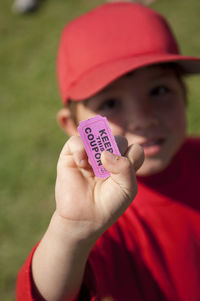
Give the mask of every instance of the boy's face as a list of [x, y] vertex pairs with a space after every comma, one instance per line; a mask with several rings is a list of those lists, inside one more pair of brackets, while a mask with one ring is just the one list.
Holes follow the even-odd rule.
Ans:
[[144, 163], [137, 173], [138, 175], [143, 176], [151, 175], [159, 172], [166, 168], [175, 154], [177, 152], [184, 140], [186, 132], [186, 123], [184, 93], [183, 88], [175, 72], [172, 68], [164, 68], [157, 66], [140, 69], [122, 77], [111, 84], [94, 96], [83, 102], [78, 102], [76, 106], [76, 114], [77, 122], [87, 119], [95, 115], [99, 114], [108, 118], [113, 135], [124, 135], [130, 144], [138, 143], [144, 148], [145, 158]]

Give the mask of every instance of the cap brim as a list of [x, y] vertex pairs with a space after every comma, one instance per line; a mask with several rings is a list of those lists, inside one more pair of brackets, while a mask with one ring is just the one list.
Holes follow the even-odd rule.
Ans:
[[68, 96], [66, 97], [78, 101], [83, 100], [88, 98], [99, 92], [99, 91], [118, 78], [126, 73], [136, 69], [150, 65], [171, 62], [175, 62], [180, 65], [183, 69], [185, 73], [191, 74], [200, 73], [200, 58], [192, 57], [191, 56], [173, 55], [154, 54], [153, 56], [147, 55], [141, 56], [124, 58], [114, 61], [108, 63], [102, 64], [91, 70], [86, 73], [74, 83], [68, 91]]

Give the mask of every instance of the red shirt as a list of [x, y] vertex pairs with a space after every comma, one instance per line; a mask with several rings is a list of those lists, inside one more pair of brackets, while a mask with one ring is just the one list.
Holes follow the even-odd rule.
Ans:
[[[86, 269], [80, 300], [100, 300], [104, 297], [111, 297], [116, 301], [145, 301], [149, 300], [160, 301], [168, 300], [179, 301], [200, 301], [200, 199], [198, 186], [200, 181], [200, 139], [189, 139], [184, 145], [174, 159], [172, 163], [165, 171], [153, 176], [144, 178], [138, 177], [139, 188], [137, 197], [118, 221], [103, 234], [91, 251]], [[19, 274], [17, 288], [18, 301], [27, 301], [40, 300], [39, 297], [33, 297], [31, 291], [32, 284], [31, 279], [31, 258], [29, 257]]]

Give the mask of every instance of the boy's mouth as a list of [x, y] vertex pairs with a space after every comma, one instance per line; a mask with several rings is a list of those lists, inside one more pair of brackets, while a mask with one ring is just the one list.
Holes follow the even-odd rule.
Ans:
[[160, 152], [161, 149], [163, 144], [164, 144], [165, 139], [163, 138], [159, 138], [155, 139], [150, 139], [142, 143], [139, 144], [143, 147], [145, 155], [146, 156], [151, 156], [155, 155]]

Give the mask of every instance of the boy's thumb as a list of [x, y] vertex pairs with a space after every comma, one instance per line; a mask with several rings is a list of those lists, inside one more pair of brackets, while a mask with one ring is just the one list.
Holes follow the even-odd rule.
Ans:
[[104, 151], [101, 156], [101, 160], [103, 165], [105, 169], [111, 173], [109, 180], [114, 181], [114, 183], [118, 185], [121, 189], [126, 200], [131, 201], [132, 201], [135, 196], [137, 192], [137, 188], [136, 175], [134, 167], [132, 163], [128, 157], [120, 156], [111, 153], [107, 151]]
[[107, 170], [113, 174], [119, 174], [123, 170], [130, 169], [134, 169], [135, 172], [139, 169], [142, 164], [144, 160], [144, 153], [142, 147], [138, 145], [131, 145], [128, 149], [126, 153], [126, 156], [122, 156], [116, 155], [110, 152], [106, 151], [102, 152], [101, 159], [102, 163], [106, 169]]
[[[104, 167], [107, 170], [112, 174], [104, 183], [108, 190], [113, 193], [110, 204], [113, 205], [113, 198], [114, 200], [115, 206], [110, 209], [112, 213], [114, 208], [118, 217], [124, 212], [136, 196], [138, 188], [136, 177], [136, 171], [138, 167], [142, 164], [144, 156], [142, 148], [140, 146], [136, 147], [130, 146], [127, 151], [125, 156], [121, 156], [115, 155], [107, 151], [104, 151], [101, 156], [101, 160]], [[109, 206], [109, 204], [106, 205]]]

